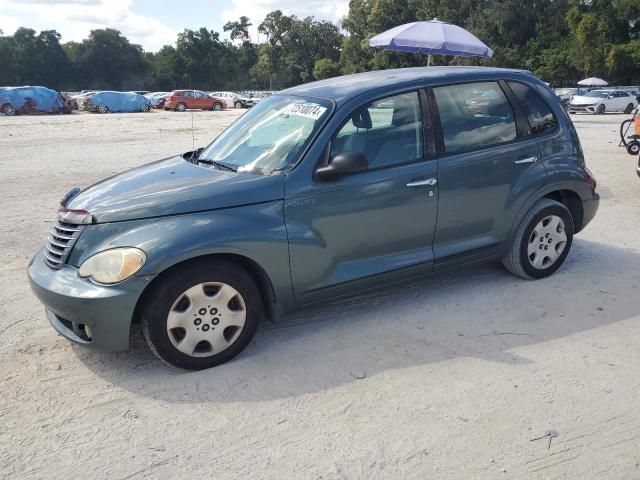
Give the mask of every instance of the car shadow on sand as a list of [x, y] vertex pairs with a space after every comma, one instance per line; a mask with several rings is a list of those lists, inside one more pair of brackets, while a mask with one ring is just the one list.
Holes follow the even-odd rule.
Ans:
[[121, 354], [102, 354], [75, 347], [74, 351], [86, 366], [106, 381], [139, 395], [170, 402], [252, 402], [297, 396], [360, 381], [383, 372], [464, 357], [474, 357], [490, 362], [521, 364], [532, 362], [518, 348], [565, 337], [636, 316], [639, 310], [640, 255], [632, 250], [577, 239], [565, 265], [552, 278], [536, 281], [526, 281], [510, 275], [496, 263], [430, 276], [420, 281], [391, 286], [352, 299], [305, 309], [276, 324], [265, 323], [245, 352], [227, 364], [201, 372], [189, 372], [167, 366], [151, 354], [136, 327], [130, 352]]

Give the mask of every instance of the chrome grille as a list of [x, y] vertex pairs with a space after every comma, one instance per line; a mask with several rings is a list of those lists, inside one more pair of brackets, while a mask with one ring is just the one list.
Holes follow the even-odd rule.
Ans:
[[44, 254], [47, 265], [53, 269], [59, 269], [65, 263], [72, 248], [75, 242], [79, 236], [84, 226], [80, 225], [75, 225], [56, 221], [53, 226], [45, 246]]

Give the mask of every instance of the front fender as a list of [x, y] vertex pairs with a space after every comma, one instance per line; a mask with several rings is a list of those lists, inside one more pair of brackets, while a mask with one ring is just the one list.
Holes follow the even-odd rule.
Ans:
[[147, 255], [147, 261], [138, 276], [156, 275], [175, 265], [192, 258], [215, 254], [236, 254], [249, 259], [261, 266], [271, 281], [277, 301], [287, 310], [295, 305], [292, 295], [289, 266], [287, 234], [284, 222], [282, 201], [273, 201], [260, 204], [195, 213], [140, 220], [109, 223], [88, 226], [81, 234], [67, 262], [77, 267], [93, 254], [113, 247], [130, 246], [142, 249]]

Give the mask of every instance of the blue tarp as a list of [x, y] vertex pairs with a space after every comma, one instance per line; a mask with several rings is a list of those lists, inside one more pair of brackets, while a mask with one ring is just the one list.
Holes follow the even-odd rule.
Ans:
[[25, 86], [21, 87], [0, 87], [0, 107], [4, 112], [5, 105], [9, 104], [15, 109], [15, 113], [32, 113], [36, 112], [57, 113], [62, 112], [65, 108], [62, 100], [58, 92], [41, 86]]
[[148, 110], [145, 106], [150, 106], [150, 100], [144, 96], [135, 93], [110, 91], [100, 91], [89, 97], [87, 105], [87, 110], [96, 110], [101, 105], [106, 106], [109, 112], [138, 112]]

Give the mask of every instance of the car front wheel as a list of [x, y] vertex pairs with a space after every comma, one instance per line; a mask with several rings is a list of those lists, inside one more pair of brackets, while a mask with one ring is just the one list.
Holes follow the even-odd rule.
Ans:
[[529, 279], [544, 278], [554, 273], [564, 262], [571, 248], [574, 230], [574, 223], [571, 213], [562, 203], [549, 199], [542, 199], [534, 205], [521, 222], [509, 248], [501, 260], [507, 269], [516, 275]]
[[236, 265], [226, 262], [202, 262], [177, 267], [163, 276], [144, 299], [141, 312], [143, 330], [147, 343], [158, 357], [171, 365], [192, 370], [206, 369], [228, 361], [240, 353], [250, 342], [262, 317], [262, 304], [256, 284], [248, 273]]
[[16, 114], [16, 110], [15, 109], [11, 104], [7, 104], [3, 106], [2, 111], [6, 116], [12, 116]]

